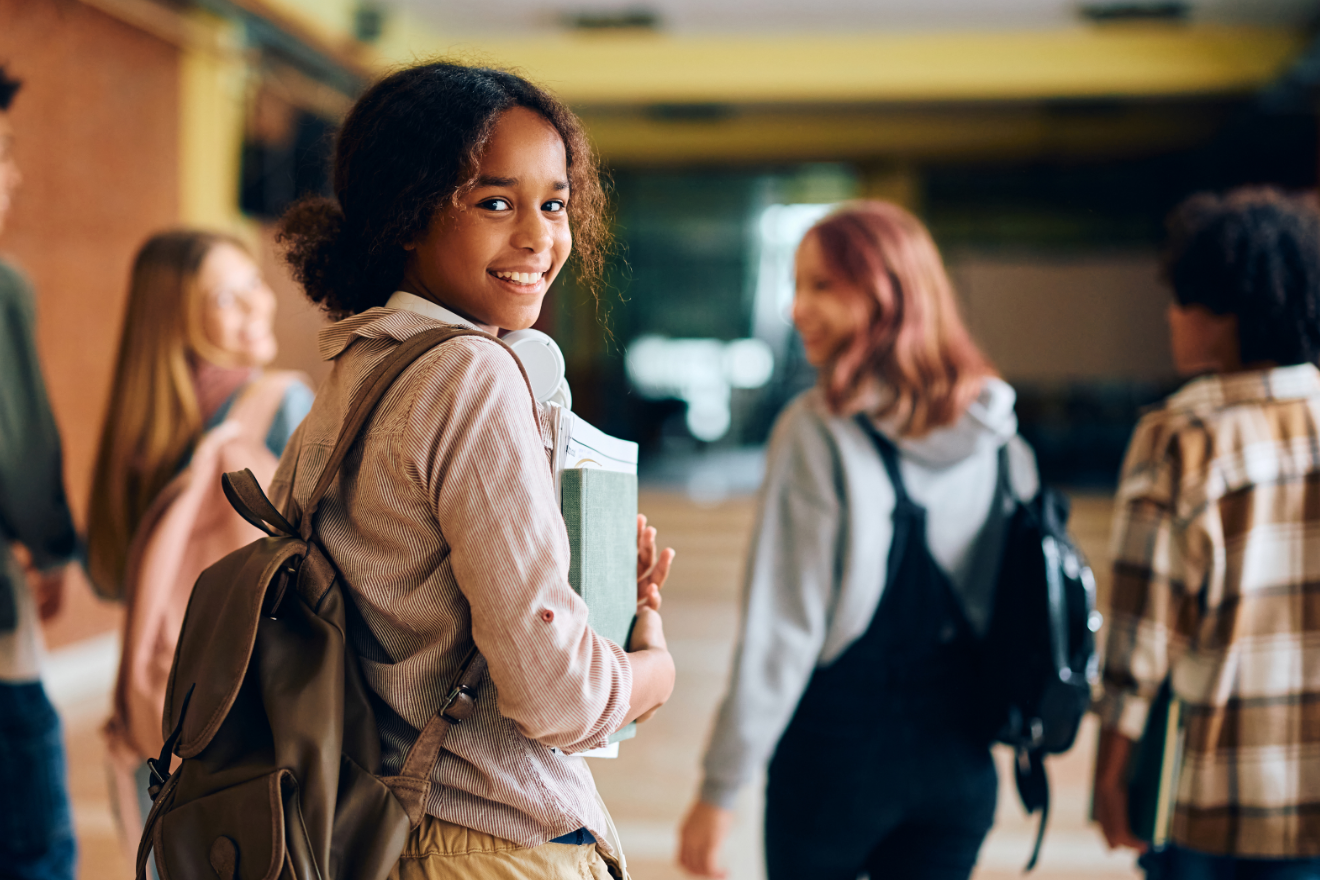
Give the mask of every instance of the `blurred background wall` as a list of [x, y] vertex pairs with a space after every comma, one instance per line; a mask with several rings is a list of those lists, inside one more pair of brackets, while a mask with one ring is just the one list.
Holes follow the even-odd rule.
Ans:
[[[975, 331], [1020, 396], [1019, 413], [1049, 478], [1075, 485], [1108, 485], [1137, 412], [1173, 384], [1156, 263], [1163, 214], [1190, 191], [1254, 182], [1306, 189], [1316, 183], [1319, 58], [1313, 4], [1299, 0], [1205, 0], [1074, 3], [1070, 0], [836, 0], [806, 4], [777, 0], [590, 2], [387, 0], [0, 0], [0, 57], [28, 84], [12, 111], [26, 183], [0, 248], [30, 272], [39, 291], [40, 343], [67, 447], [70, 494], [81, 517], [133, 250], [151, 231], [174, 224], [202, 224], [237, 232], [256, 247], [280, 295], [281, 364], [323, 376], [313, 337], [321, 317], [301, 300], [273, 252], [273, 222], [294, 197], [328, 190], [327, 167], [335, 124], [366, 83], [390, 66], [439, 54], [515, 67], [553, 88], [581, 113], [603, 158], [613, 196], [619, 247], [599, 303], [565, 280], [553, 294], [540, 324], [566, 351], [578, 411], [607, 430], [643, 443], [644, 468], [654, 481], [698, 485], [716, 496], [755, 484], [758, 449], [782, 403], [812, 380], [786, 320], [792, 252], [803, 230], [832, 205], [857, 196], [893, 199], [923, 216], [943, 249]], [[83, 616], [65, 615], [54, 640], [76, 637]]]

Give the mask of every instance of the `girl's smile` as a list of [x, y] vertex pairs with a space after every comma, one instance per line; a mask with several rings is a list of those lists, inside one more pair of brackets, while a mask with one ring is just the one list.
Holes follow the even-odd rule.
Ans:
[[826, 366], [854, 337], [864, 324], [863, 316], [855, 305], [865, 297], [857, 287], [840, 278], [829, 268], [815, 234], [808, 233], [800, 244], [795, 263], [795, 297], [792, 310], [792, 318], [801, 338], [808, 363], [817, 368]]
[[547, 270], [502, 270], [490, 269], [488, 273], [508, 285], [512, 292], [519, 295], [524, 295], [538, 293], [543, 294], [548, 287], [546, 280]]

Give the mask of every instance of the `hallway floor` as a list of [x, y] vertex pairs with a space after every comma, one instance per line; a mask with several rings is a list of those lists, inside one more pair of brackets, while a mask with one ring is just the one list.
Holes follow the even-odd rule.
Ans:
[[[675, 698], [631, 740], [622, 745], [619, 759], [592, 761], [598, 786], [618, 825], [633, 876], [639, 880], [677, 880], [685, 875], [674, 865], [676, 827], [698, 784], [698, 763], [726, 677], [736, 625], [740, 573], [754, 506], [750, 498], [727, 500], [715, 506], [698, 506], [680, 494], [642, 491], [642, 509], [660, 530], [661, 540], [679, 551], [664, 603], [667, 636], [679, 670]], [[80, 843], [80, 880], [126, 880], [133, 870], [120, 848], [107, 795], [103, 744], [98, 730], [107, 713], [107, 694], [116, 663], [114, 638], [98, 636], [55, 651], [48, 681], [65, 719], [70, 755], [70, 782]], [[1086, 821], [1095, 727], [1087, 725], [1074, 751], [1051, 762], [1054, 807], [1041, 861], [1032, 880], [1117, 880], [1138, 877], [1131, 854], [1107, 852], [1096, 827]], [[1035, 822], [1021, 813], [1012, 784], [1007, 754], [1000, 754], [1001, 796], [997, 824], [985, 846], [975, 880], [1006, 880], [1020, 876], [1034, 838]], [[738, 823], [724, 859], [734, 880], [758, 880], [763, 877], [759, 853], [759, 791], [748, 790], [740, 803]], [[1110, 505], [1106, 498], [1077, 498], [1073, 526], [1097, 570], [1103, 604], [1107, 586], [1105, 555]]]

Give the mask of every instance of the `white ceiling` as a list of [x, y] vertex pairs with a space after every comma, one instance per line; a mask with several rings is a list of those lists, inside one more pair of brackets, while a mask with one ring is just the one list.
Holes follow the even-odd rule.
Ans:
[[[1078, 0], [643, 0], [616, 2], [609, 0], [388, 0], [390, 5], [410, 9], [446, 35], [523, 36], [560, 29], [565, 13], [615, 12], [641, 8], [658, 13], [663, 31], [690, 34], [897, 31], [981, 30], [1064, 27], [1079, 23]], [[1313, 22], [1318, 6], [1316, 0], [1190, 0], [1192, 21], [1273, 25]]]

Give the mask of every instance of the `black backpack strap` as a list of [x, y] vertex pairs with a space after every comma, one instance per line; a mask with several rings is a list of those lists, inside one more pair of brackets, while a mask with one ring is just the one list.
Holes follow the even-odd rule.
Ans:
[[901, 474], [899, 462], [900, 454], [895, 444], [878, 431], [865, 413], [860, 413], [855, 417], [858, 424], [871, 439], [877, 450], [895, 492], [897, 503], [912, 503]]
[[1044, 762], [1044, 751], [1038, 747], [1020, 747], [1016, 749], [1015, 777], [1020, 797], [1029, 814], [1039, 810], [1041, 815], [1033, 848], [1030, 858], [1024, 869], [1024, 873], [1032, 871], [1037, 864], [1042, 847], [1050, 810], [1050, 795], [1048, 775]]

